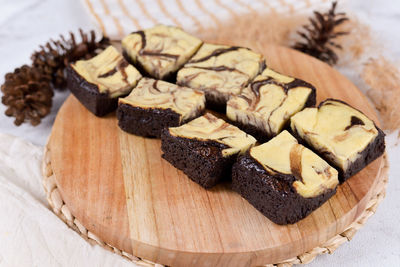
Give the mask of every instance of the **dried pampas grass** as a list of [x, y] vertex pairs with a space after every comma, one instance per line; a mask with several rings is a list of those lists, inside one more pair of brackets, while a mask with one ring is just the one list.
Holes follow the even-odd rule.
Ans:
[[371, 29], [368, 25], [364, 24], [358, 20], [355, 16], [351, 16], [350, 20], [345, 23], [339, 27], [338, 31], [345, 31], [351, 34], [342, 37], [339, 42], [343, 49], [338, 51], [338, 55], [340, 60], [338, 65], [347, 65], [355, 63], [357, 64], [361, 60], [366, 60], [362, 58], [364, 57], [373, 50], [378, 50], [381, 48], [378, 44], [374, 39], [372, 34]]
[[368, 96], [374, 104], [377, 109], [380, 113], [384, 128], [388, 130], [400, 129], [400, 73], [398, 68], [383, 57], [369, 60], [364, 66], [362, 74], [363, 81], [371, 88], [367, 92]]
[[216, 43], [220, 43], [244, 46], [257, 50], [257, 47], [253, 47], [258, 43], [270, 43], [288, 46], [292, 43], [298, 29], [307, 22], [307, 15], [303, 14], [283, 14], [274, 12], [260, 13], [253, 13], [242, 14], [240, 18], [236, 18], [223, 22], [215, 27], [210, 27], [197, 34], [204, 40]]

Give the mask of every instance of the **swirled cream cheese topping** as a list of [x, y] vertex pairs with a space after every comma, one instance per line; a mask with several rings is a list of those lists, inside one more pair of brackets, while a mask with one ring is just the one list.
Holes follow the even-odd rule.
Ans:
[[171, 26], [157, 25], [158, 26], [141, 31], [134, 32], [127, 36], [122, 41], [122, 46], [124, 51], [135, 64], [139, 64], [145, 71], [153, 77], [159, 79], [163, 79], [176, 71], [185, 64], [192, 55], [198, 50], [202, 43], [201, 40], [185, 32], [179, 28]]
[[345, 171], [351, 163], [355, 161], [363, 150], [378, 136], [378, 131], [373, 121], [371, 120], [361, 112], [342, 102], [343, 101], [329, 99], [321, 103], [318, 108], [307, 108], [293, 116], [291, 119], [291, 126], [292, 130], [305, 140], [316, 150], [323, 154], [334, 162], [339, 167]]
[[329, 189], [334, 189], [338, 184], [338, 171], [330, 166], [329, 164], [309, 149], [301, 145], [297, 141], [289, 132], [285, 130], [268, 142], [250, 149], [250, 155], [263, 166], [268, 173], [275, 175], [280, 173], [294, 176], [295, 180], [292, 184], [298, 194], [306, 198], [315, 197], [323, 193]]
[[208, 113], [187, 123], [181, 126], [168, 128], [171, 135], [184, 138], [191, 138], [206, 141], [215, 141], [227, 146], [227, 148], [222, 150], [222, 155], [226, 157], [237, 153], [242, 154], [255, 144], [256, 142], [255, 138], [247, 134], [236, 127], [220, 119], [209, 113]]
[[143, 108], [149, 108], [170, 109], [181, 115], [180, 122], [193, 117], [205, 108], [205, 100], [204, 93], [185, 87], [181, 87], [174, 84], [159, 80], [148, 78], [142, 78], [135, 89], [127, 97], [119, 99], [119, 103], [129, 104], [130, 105]]
[[137, 83], [141, 76], [139, 72], [123, 58], [123, 56], [112, 46], [110, 46], [96, 56], [88, 60], [80, 60], [70, 66], [76, 71], [76, 72], [88, 82], [96, 85], [100, 93], [108, 93], [111, 98], [114, 98], [119, 96], [128, 94]]
[[264, 66], [264, 60], [262, 55], [254, 52], [249, 49], [241, 47], [218, 45], [205, 43], [193, 57], [177, 74], [177, 82], [182, 85], [205, 91], [207, 95], [213, 96], [226, 102], [230, 96], [239, 94], [246, 85], [261, 71]]
[[289, 120], [291, 116], [303, 109], [309, 97], [313, 92], [313, 86], [301, 80], [286, 76], [276, 72], [267, 67], [261, 74], [257, 76], [251, 84], [243, 90], [243, 92], [239, 95], [231, 97], [227, 104], [227, 116], [230, 120], [239, 122], [245, 125], [251, 125], [263, 130], [268, 136], [274, 136], [279, 133]]

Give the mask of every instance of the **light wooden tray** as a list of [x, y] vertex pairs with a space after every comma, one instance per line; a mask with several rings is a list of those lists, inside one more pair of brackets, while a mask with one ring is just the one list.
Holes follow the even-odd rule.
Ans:
[[[51, 156], [45, 161], [47, 174], [51, 172], [52, 181], [48, 190], [52, 202], [57, 212], [75, 221], [67, 220], [69, 224], [88, 233], [100, 242], [125, 253], [167, 265], [178, 266], [249, 266], [287, 262], [294, 263], [305, 262], [321, 252], [330, 251], [339, 243], [334, 240], [350, 238], [357, 228], [354, 224], [358, 218], [366, 218], [365, 211], [370, 209], [371, 200], [383, 195], [384, 173], [385, 160], [382, 156], [339, 187], [335, 196], [305, 219], [293, 225], [279, 226], [268, 220], [237, 194], [229, 189], [229, 184], [220, 185], [210, 190], [204, 190], [161, 158], [160, 141], [156, 139], [148, 139], [127, 134], [119, 129], [114, 114], [99, 119], [85, 109], [74, 97], [70, 96], [58, 113], [48, 145]], [[332, 68], [316, 59], [287, 48], [257, 44], [253, 47], [264, 54], [268, 60], [268, 65], [276, 70], [308, 81], [316, 86], [318, 102], [329, 97], [339, 98], [353, 105], [377, 122], [378, 118], [373, 108], [365, 97], [353, 84]]]
[[[46, 194], [48, 202], [54, 212], [57, 216], [86, 240], [93, 245], [99, 245], [105, 249], [113, 252], [141, 266], [154, 267], [162, 267], [162, 264], [157, 264], [145, 259], [140, 258], [121, 250], [106, 243], [93, 233], [89, 231], [73, 216], [63, 200], [58, 189], [53, 171], [51, 165], [50, 152], [46, 146], [45, 150], [42, 168], [43, 178], [43, 184]], [[386, 188], [388, 180], [388, 173], [389, 167], [387, 159], [385, 154], [385, 165], [382, 170], [380, 179], [376, 187], [376, 191], [369, 201], [366, 208], [357, 220], [341, 233], [336, 235], [324, 243], [300, 255], [286, 259], [278, 263], [272, 264], [265, 264], [266, 267], [289, 267], [295, 264], [307, 264], [314, 260], [318, 255], [325, 254], [331, 254], [341, 245], [351, 240], [355, 234], [375, 212], [378, 206], [384, 198], [386, 193]]]

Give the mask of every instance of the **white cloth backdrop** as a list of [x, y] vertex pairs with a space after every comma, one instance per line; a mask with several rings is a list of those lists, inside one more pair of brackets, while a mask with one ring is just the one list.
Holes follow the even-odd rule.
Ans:
[[[49, 210], [41, 183], [40, 163], [42, 155], [42, 148], [46, 141], [57, 111], [68, 93], [56, 93], [55, 101], [51, 116], [47, 117], [41, 125], [34, 127], [27, 125], [15, 127], [11, 119], [4, 116], [4, 106], [0, 104], [0, 266], [133, 266], [129, 262], [97, 246], [91, 246], [77, 234], [71, 230]], [[2, 83], [4, 74], [14, 68], [28, 62], [31, 51], [51, 37], [56, 38], [59, 33], [66, 33], [79, 27], [86, 29], [94, 27], [80, 0], [32, 0], [18, 1], [0, 0], [0, 83]], [[343, 245], [332, 255], [319, 256], [310, 266], [400, 266], [400, 169], [399, 164], [400, 150], [394, 134], [387, 138], [389, 157], [391, 164], [387, 197], [379, 207], [377, 212], [357, 234], [351, 242]], [[368, 22], [386, 45], [388, 52], [393, 55], [393, 60], [399, 62], [400, 58], [400, 32], [395, 30], [400, 26], [398, 18], [400, 14], [400, 3], [395, 0], [372, 1], [354, 0], [348, 7]], [[23, 137], [23, 139], [16, 138], [10, 135]]]

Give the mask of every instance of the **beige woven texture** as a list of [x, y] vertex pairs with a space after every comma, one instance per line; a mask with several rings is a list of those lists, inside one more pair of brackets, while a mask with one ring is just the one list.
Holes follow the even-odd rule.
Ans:
[[[263, 13], [286, 14], [291, 15], [316, 9], [329, 6], [331, 2], [330, 0], [81, 0], [89, 13], [93, 21], [104, 34], [113, 39], [119, 39], [133, 31], [149, 27], [159, 23], [169, 25], [175, 25], [193, 33], [198, 33], [205, 32], [209, 27], [219, 28], [224, 22], [233, 18], [236, 19], [246, 14], [262, 12]], [[348, 0], [340, 0], [341, 4]]]
[[[65, 204], [57, 187], [51, 164], [51, 154], [47, 146], [45, 148], [44, 157], [42, 164], [43, 184], [48, 201], [55, 214], [71, 228], [79, 234], [86, 240], [93, 245], [97, 244], [110, 251], [122, 256], [140, 266], [148, 266], [160, 267], [164, 266], [135, 256], [120, 250], [104, 242], [94, 234], [86, 229], [73, 215]], [[385, 165], [381, 171], [378, 183], [366, 208], [359, 218], [341, 233], [333, 237], [323, 244], [315, 248], [296, 257], [290, 258], [278, 263], [263, 265], [266, 267], [271, 267], [275, 266], [282, 267], [289, 267], [295, 264], [306, 264], [312, 262], [319, 254], [331, 254], [341, 245], [351, 240], [356, 233], [376, 211], [378, 206], [385, 196], [388, 179], [389, 164], [385, 153], [384, 158]]]

